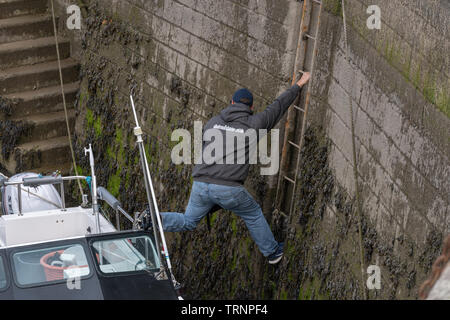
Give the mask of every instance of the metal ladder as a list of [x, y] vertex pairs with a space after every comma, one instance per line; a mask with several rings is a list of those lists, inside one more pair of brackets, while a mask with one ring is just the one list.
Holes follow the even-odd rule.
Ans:
[[[296, 80], [296, 76], [301, 73], [309, 71], [311, 74], [311, 78], [307, 87], [306, 95], [300, 95], [294, 103], [293, 108], [289, 108], [287, 119], [285, 125], [285, 132], [277, 188], [275, 206], [275, 211], [286, 217], [291, 214], [294, 208], [295, 199], [298, 175], [301, 153], [307, 121], [308, 109], [310, 101], [311, 89], [311, 84], [314, 78], [314, 72], [315, 60], [317, 53], [317, 45], [321, 14], [323, 5], [322, 0], [304, 0], [303, 4], [300, 28], [300, 34], [297, 49], [294, 71], [293, 84]], [[293, 153], [292, 148], [295, 150]]]

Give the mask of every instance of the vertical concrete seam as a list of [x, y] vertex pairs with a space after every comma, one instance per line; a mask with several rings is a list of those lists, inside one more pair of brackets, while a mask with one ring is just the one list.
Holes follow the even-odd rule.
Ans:
[[[354, 119], [352, 102], [352, 98], [349, 94], [349, 101], [350, 109], [352, 142], [353, 166], [353, 170], [355, 185], [355, 199], [357, 207], [358, 219], [358, 227], [359, 239], [360, 253], [361, 275], [363, 296], [367, 301], [367, 291], [364, 286], [365, 282], [364, 273], [364, 250], [363, 246], [362, 223], [362, 211], [360, 199], [358, 179], [358, 173], [356, 153], [356, 145], [355, 136]], [[348, 60], [349, 52], [346, 23], [345, 4], [345, 0], [342, 0], [343, 25], [344, 33], [344, 38], [346, 49], [346, 58]], [[353, 76], [351, 80], [353, 83]]]

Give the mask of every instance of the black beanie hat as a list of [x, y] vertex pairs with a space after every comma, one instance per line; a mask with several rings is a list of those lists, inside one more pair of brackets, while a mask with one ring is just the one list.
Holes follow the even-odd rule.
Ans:
[[[232, 98], [235, 103], [243, 103], [249, 106], [250, 108], [253, 104], [253, 96], [251, 92], [247, 89], [243, 88], [238, 90], [234, 93]], [[240, 101], [243, 99], [245, 99], [244, 101]]]

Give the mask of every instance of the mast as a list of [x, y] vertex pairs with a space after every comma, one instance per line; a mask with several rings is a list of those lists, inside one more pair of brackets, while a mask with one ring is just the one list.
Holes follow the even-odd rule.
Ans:
[[144, 177], [144, 181], [146, 189], [147, 197], [148, 202], [153, 226], [153, 230], [155, 235], [155, 239], [157, 243], [158, 253], [161, 259], [160, 246], [158, 236], [156, 229], [158, 228], [160, 237], [162, 244], [163, 249], [164, 257], [166, 261], [168, 269], [174, 283], [177, 283], [173, 275], [172, 271], [172, 267], [169, 254], [163, 229], [152, 181], [147, 159], [144, 147], [142, 136], [142, 130], [139, 125], [134, 103], [132, 95], [130, 95], [131, 104], [136, 124], [136, 126], [134, 129], [134, 133], [137, 138], [137, 143], [139, 148], [142, 168]]
[[95, 216], [96, 232], [99, 233], [101, 232], [100, 227], [99, 209], [98, 205], [97, 196], [97, 188], [95, 172], [94, 168], [95, 164], [94, 161], [94, 157], [92, 149], [91, 144], [89, 144], [89, 148], [84, 148], [85, 156], [88, 152], [89, 154], [89, 158], [91, 170], [91, 183], [92, 203], [93, 213]]

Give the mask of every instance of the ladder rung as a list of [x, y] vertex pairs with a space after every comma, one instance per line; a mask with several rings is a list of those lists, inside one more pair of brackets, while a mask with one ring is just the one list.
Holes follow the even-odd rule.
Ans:
[[304, 36], [304, 40], [306, 40], [306, 38], [311, 38], [309, 39], [315, 40], [316, 38], [307, 33], [305, 33]]
[[296, 182], [288, 177], [287, 176], [283, 176], [285, 179], [294, 184], [296, 184]]
[[288, 141], [289, 143], [290, 144], [298, 149], [300, 149], [300, 146], [297, 144], [296, 144], [290, 140]]
[[316, 0], [314, 0], [312, 1], [320, 5], [322, 4], [322, 1]]
[[294, 105], [294, 108], [302, 112], [305, 112], [305, 110], [296, 105]]
[[280, 210], [277, 212], [283, 216], [283, 217], [288, 218], [288, 215], [286, 214]]

